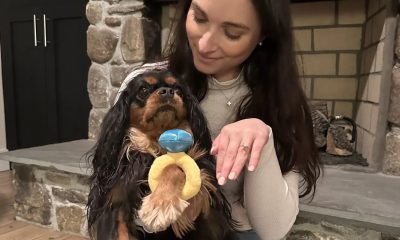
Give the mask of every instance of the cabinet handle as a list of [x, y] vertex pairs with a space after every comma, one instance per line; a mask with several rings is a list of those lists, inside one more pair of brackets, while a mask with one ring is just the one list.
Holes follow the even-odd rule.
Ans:
[[47, 42], [48, 44], [47, 39], [47, 28], [46, 23], [47, 19], [46, 18], [46, 14], [43, 14], [43, 21], [44, 37], [44, 47], [47, 47]]
[[33, 14], [33, 18], [34, 34], [34, 45], [36, 48], [38, 43], [37, 38], [37, 20], [39, 20], [38, 17], [37, 19], [35, 14]]

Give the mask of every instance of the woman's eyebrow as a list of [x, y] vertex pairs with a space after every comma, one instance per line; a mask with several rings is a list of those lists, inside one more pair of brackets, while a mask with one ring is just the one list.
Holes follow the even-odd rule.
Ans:
[[[226, 27], [231, 27], [240, 28], [244, 30], [247, 30], [251, 29], [247, 26], [239, 23], [231, 22], [223, 22], [222, 25]], [[202, 15], [206, 17], [207, 17], [207, 14], [203, 11], [199, 5], [194, 2], [192, 2], [191, 7], [195, 12], [197, 12]]]
[[196, 3], [192, 2], [191, 7], [194, 11], [198, 12], [202, 15], [207, 16], [207, 15]]
[[229, 22], [223, 22], [223, 24], [222, 25], [227, 27], [231, 27], [240, 28], [244, 30], [248, 30], [251, 29], [247, 26], [239, 23]]

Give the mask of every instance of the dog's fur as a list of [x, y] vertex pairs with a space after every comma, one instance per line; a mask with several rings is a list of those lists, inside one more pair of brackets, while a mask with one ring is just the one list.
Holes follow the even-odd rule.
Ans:
[[[205, 119], [194, 96], [190, 94], [189, 88], [167, 71], [153, 71], [138, 76], [129, 83], [115, 104], [105, 116], [97, 143], [89, 155], [89, 160], [93, 167], [90, 192], [88, 202], [88, 226], [91, 237], [98, 240], [173, 239], [208, 239], [212, 240], [235, 239], [234, 222], [231, 217], [230, 206], [220, 191], [215, 176], [215, 159], [208, 153], [211, 146], [211, 140]], [[155, 192], [149, 196], [150, 192], [147, 180], [149, 169], [155, 158], [165, 152], [159, 145], [157, 141], [160, 134], [167, 130], [176, 128], [182, 129], [192, 133], [195, 144], [187, 153], [194, 159], [201, 170], [202, 185], [199, 193], [194, 197], [186, 202], [187, 208], [180, 212], [175, 222], [168, 229], [160, 229], [155, 233], [148, 233], [137, 223], [138, 213], [142, 208], [149, 208], [148, 203], [152, 206], [177, 201], [184, 183], [185, 176], [181, 169], [173, 165], [165, 169], [160, 183]]]

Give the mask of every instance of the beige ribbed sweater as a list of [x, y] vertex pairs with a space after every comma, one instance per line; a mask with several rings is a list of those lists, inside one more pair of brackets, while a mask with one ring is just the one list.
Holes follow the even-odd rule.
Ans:
[[[291, 172], [282, 177], [275, 150], [273, 140], [272, 130], [271, 129], [268, 143], [264, 147], [259, 165], [254, 172], [250, 172], [244, 169], [238, 179], [233, 181], [229, 181], [223, 187], [223, 191], [232, 206], [232, 212], [233, 218], [241, 224], [240, 230], [254, 229], [262, 240], [268, 240], [281, 239], [289, 231], [293, 224], [299, 211], [298, 206], [298, 191], [299, 173]], [[200, 104], [203, 111], [207, 119], [213, 140], [217, 136], [224, 125], [234, 122], [235, 116], [240, 99], [249, 91], [242, 78], [225, 82], [219, 82], [209, 77], [209, 90], [206, 96]], [[244, 192], [245, 208], [238, 202], [240, 185], [244, 184]], [[229, 99], [232, 103], [231, 107], [227, 105]]]

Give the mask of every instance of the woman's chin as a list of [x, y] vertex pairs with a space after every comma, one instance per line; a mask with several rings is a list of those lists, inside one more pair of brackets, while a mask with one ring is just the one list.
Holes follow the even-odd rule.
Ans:
[[214, 66], [209, 64], [202, 63], [201, 61], [196, 61], [196, 59], [194, 59], [194, 64], [196, 69], [202, 73], [204, 74], [211, 75], [213, 74], [218, 70], [215, 68], [215, 64]]

